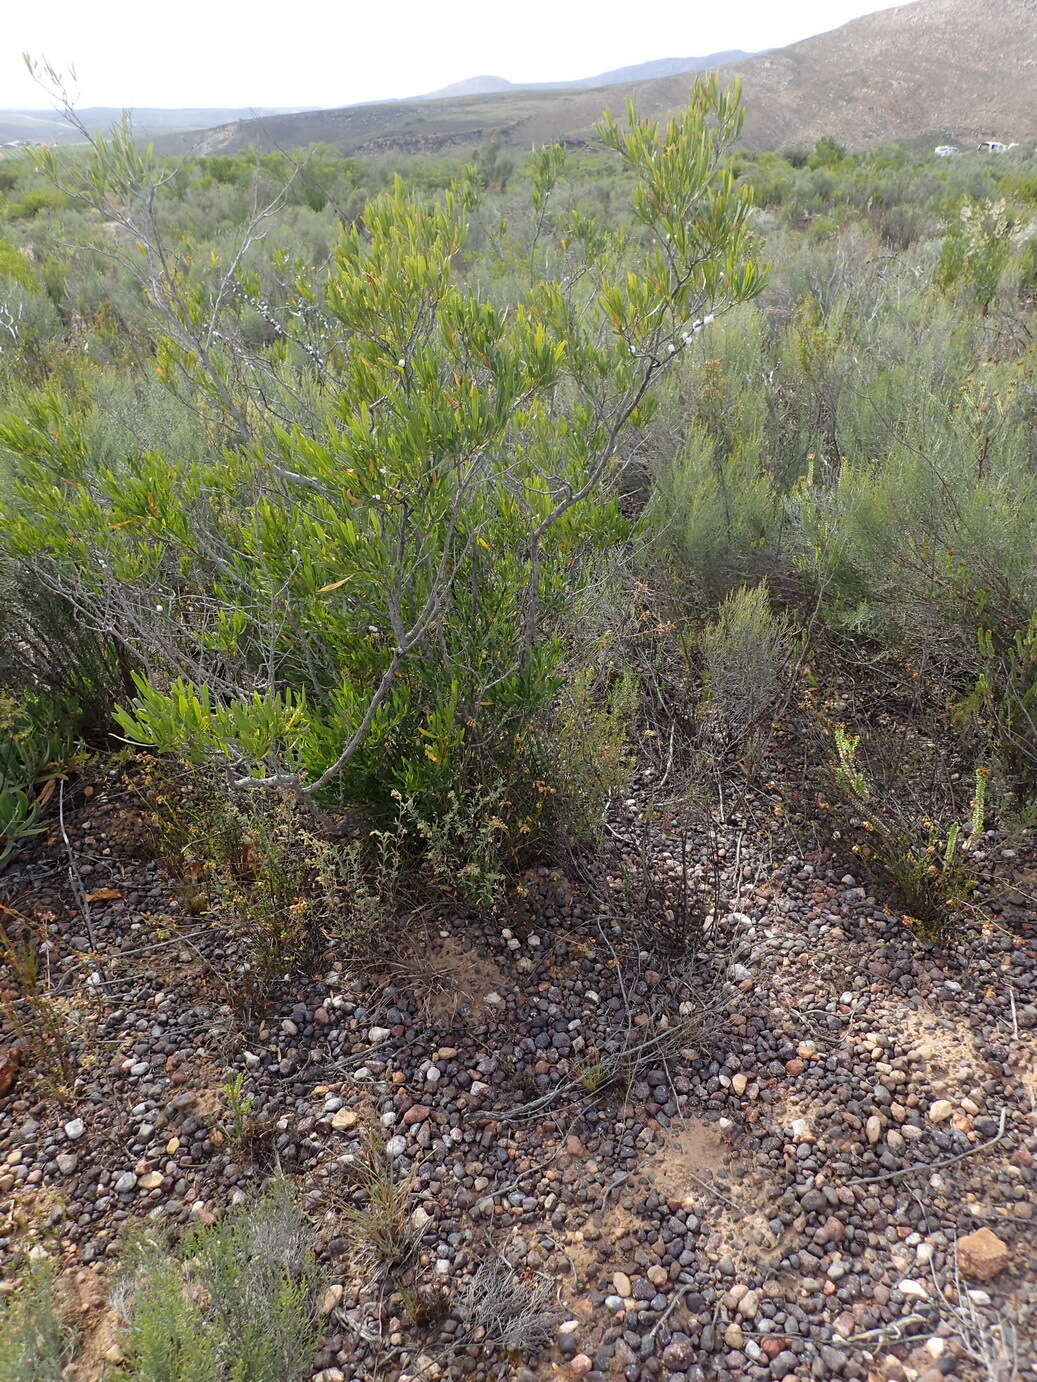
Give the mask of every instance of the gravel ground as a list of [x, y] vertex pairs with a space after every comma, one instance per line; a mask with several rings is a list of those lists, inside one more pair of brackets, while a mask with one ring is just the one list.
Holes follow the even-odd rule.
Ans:
[[[649, 849], [655, 879], [707, 881], [716, 861], [727, 901], [695, 955], [676, 960], [631, 890], [649, 774], [613, 813], [601, 886], [543, 871], [531, 875], [521, 907], [483, 924], [450, 918], [407, 940], [389, 974], [359, 976], [328, 953], [312, 978], [288, 980], [261, 1021], [234, 1022], [220, 977], [233, 971], [225, 939], [181, 908], [164, 872], [127, 846], [131, 799], [114, 777], [68, 815], [68, 850], [60, 836], [0, 878], [0, 903], [48, 925], [50, 978], [80, 1058], [74, 1092], [61, 1100], [44, 1091], [31, 1051], [0, 1106], [0, 1251], [8, 1268], [28, 1249], [52, 1254], [103, 1311], [103, 1277], [128, 1219], [148, 1215], [173, 1225], [210, 1221], [281, 1165], [300, 1187], [330, 1285], [322, 1302], [324, 1339], [315, 1374], [328, 1382], [415, 1378], [610, 1379], [1037, 1378], [1037, 1267], [1031, 1196], [1037, 1147], [1037, 952], [1032, 941], [1037, 854], [988, 836], [980, 843], [1000, 922], [942, 952], [918, 943], [896, 915], [825, 850], [795, 848], [769, 794], [754, 797], [752, 828], [732, 820], [711, 851], [654, 828]], [[405, 1212], [415, 1251], [407, 1266], [385, 1277], [361, 1268], [342, 1215], [373, 1127], [394, 1177], [414, 1181]], [[238, 1139], [221, 1089], [232, 1073], [243, 1072], [254, 1128]]]

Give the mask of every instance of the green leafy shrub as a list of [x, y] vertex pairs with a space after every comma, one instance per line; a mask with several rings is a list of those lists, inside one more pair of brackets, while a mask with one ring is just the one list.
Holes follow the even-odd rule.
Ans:
[[23, 289], [31, 290], [38, 286], [32, 263], [28, 256], [19, 250], [16, 246], [4, 241], [0, 241], [0, 284], [4, 280], [20, 284]]
[[980, 308], [986, 310], [992, 304], [1009, 261], [1016, 233], [1014, 220], [1003, 199], [984, 204], [967, 200], [961, 205], [957, 218], [950, 222], [943, 244], [937, 274], [938, 282], [945, 288], [964, 281]]
[[35, 218], [41, 214], [67, 205], [67, 197], [57, 188], [45, 186], [37, 186], [25, 189], [20, 201], [11, 203], [7, 210], [8, 217], [13, 220], [27, 220]]
[[53, 715], [40, 701], [18, 704], [13, 698], [0, 696], [0, 869], [14, 852], [44, 829], [43, 816], [69, 753], [69, 743], [58, 734], [51, 732], [47, 723]]
[[[157, 167], [126, 135], [98, 144], [91, 185], [98, 208], [142, 246], [126, 263], [163, 302], [162, 333], [153, 343], [158, 370], [208, 418], [212, 441], [197, 458], [146, 450], [97, 461], [89, 406], [71, 414], [61, 399], [44, 394], [0, 423], [15, 481], [3, 508], [16, 558], [43, 567], [103, 634], [119, 639], [143, 670], [118, 722], [128, 739], [195, 761], [223, 762], [242, 785], [279, 785], [334, 806], [362, 808], [380, 829], [392, 828], [402, 801], [430, 848], [489, 852], [491, 839], [535, 849], [551, 837], [552, 751], [543, 741], [568, 670], [560, 626], [574, 593], [569, 578], [588, 550], [609, 550], [628, 530], [614, 499], [624, 437], [647, 416], [650, 389], [692, 341], [694, 322], [757, 294], [764, 279], [752, 256], [748, 201], [722, 165], [742, 121], [737, 92], [704, 81], [665, 132], [631, 113], [626, 128], [606, 120], [601, 137], [625, 165], [632, 187], [632, 237], [585, 237], [563, 279], [536, 271], [512, 302], [495, 307], [459, 273], [475, 191], [470, 178], [434, 198], [409, 193], [400, 181], [366, 204], [362, 224], [345, 230], [326, 278], [295, 264], [264, 311], [277, 323], [269, 344], [242, 341], [233, 311], [218, 316], [213, 303], [261, 302], [258, 269], [175, 259], [176, 274], [165, 268], [169, 229], [155, 219]], [[549, 205], [564, 156], [540, 154], [531, 187], [534, 239], [557, 235]]]

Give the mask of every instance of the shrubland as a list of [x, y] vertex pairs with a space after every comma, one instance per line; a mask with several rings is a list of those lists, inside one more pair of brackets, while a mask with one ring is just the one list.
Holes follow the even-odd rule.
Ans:
[[[350, 160], [322, 147], [307, 154], [158, 159], [123, 129], [87, 148], [17, 155], [0, 163], [0, 832], [0, 866], [36, 840], [86, 763], [124, 753], [162, 862], [181, 877], [183, 903], [233, 940], [223, 990], [237, 1012], [253, 1016], [285, 973], [328, 951], [378, 966], [410, 917], [491, 910], [528, 865], [593, 856], [611, 800], [647, 759], [661, 811], [688, 810], [761, 774], [822, 837], [890, 889], [922, 942], [946, 944], [981, 913], [971, 853], [989, 824], [1032, 824], [1037, 796], [1037, 164], [1023, 152], [940, 160], [894, 147], [853, 155], [830, 140], [782, 155], [737, 152], [738, 98], [705, 81], [671, 124], [605, 121], [594, 150], [539, 149], [522, 161], [487, 146], [473, 160]], [[263, 1205], [179, 1246], [143, 1236], [125, 1249], [124, 1377], [296, 1377], [312, 1351], [315, 1274], [283, 1185]], [[408, 1194], [372, 1133], [347, 1217], [365, 1262], [397, 1262], [409, 1252]], [[69, 1344], [39, 1269], [0, 1321], [12, 1378], [57, 1375]], [[22, 982], [11, 1025], [51, 1051], [56, 1081], [70, 1078], [68, 1047], [32, 943], [3, 933], [5, 957]], [[647, 848], [640, 892], [662, 932], [704, 931], [684, 870], [680, 902], [652, 879]], [[524, 1309], [541, 1336], [554, 1316], [504, 1270], [486, 1266], [505, 1344]], [[247, 1141], [252, 1111], [239, 1083], [224, 1091], [236, 1138]], [[474, 1294], [461, 1312], [467, 1327], [489, 1330]], [[586, 1087], [611, 1076], [592, 1061]]]
[[[487, 294], [464, 259], [480, 198], [477, 166], [441, 190], [396, 178], [307, 256], [285, 247], [288, 193], [266, 191], [256, 168], [250, 212], [225, 169], [203, 177], [237, 193], [236, 238], [199, 245], [188, 227], [198, 210], [178, 177], [134, 145], [127, 131], [99, 142], [83, 166], [46, 159], [53, 183], [69, 189], [92, 233], [110, 236], [130, 356], [101, 368], [83, 340], [67, 391], [22, 369], [0, 427], [7, 464], [3, 502], [10, 564], [98, 638], [130, 687], [110, 708], [124, 737], [199, 764], [220, 764], [237, 790], [290, 792], [318, 808], [354, 809], [374, 828], [401, 828], [433, 868], [488, 901], [490, 856], [509, 848], [514, 862], [544, 846], [563, 817], [571, 830], [588, 804], [565, 791], [568, 780], [590, 778], [603, 763], [595, 721], [615, 727], [619, 671], [580, 641], [593, 637], [571, 614], [582, 571], [624, 544], [629, 525], [617, 506], [614, 487], [650, 409], [652, 386], [689, 346], [699, 321], [752, 298], [763, 284], [747, 223], [750, 203], [721, 162], [741, 119], [736, 97], [704, 84], [665, 134], [634, 116], [601, 132], [630, 179], [628, 224], [608, 228], [576, 209], [555, 212], [562, 151], [541, 149], [530, 158], [528, 228], [492, 232], [493, 254], [522, 264], [522, 282], [506, 272]], [[564, 732], [572, 696], [582, 697], [582, 732]], [[98, 309], [105, 335], [113, 304]]]
[[[357, 849], [391, 831], [404, 855], [485, 906], [510, 868], [592, 834], [604, 800], [623, 775], [635, 690], [624, 657], [624, 608], [637, 563], [660, 564], [703, 622], [701, 716], [713, 725], [757, 713], [734, 705], [730, 664], [747, 666], [763, 706], [779, 643], [809, 607], [814, 631], [866, 640], [923, 678], [1017, 807], [1026, 808], [1037, 781], [1032, 320], [1037, 213], [1032, 162], [1019, 155], [934, 160], [889, 147], [863, 156], [824, 140], [810, 154], [730, 154], [740, 121], [736, 101], [705, 83], [666, 132], [637, 119], [602, 126], [600, 153], [536, 150], [518, 171], [495, 148], [461, 161], [360, 162], [318, 147], [299, 162], [280, 155], [158, 160], [122, 130], [82, 151], [5, 160], [0, 221], [1, 597], [14, 631], [0, 668], [9, 705], [4, 796], [7, 849], [34, 828], [34, 783], [61, 743], [113, 735], [195, 764], [226, 810], [253, 810], [242, 797], [292, 798], [295, 810], [352, 814]], [[766, 582], [779, 610], [774, 628], [731, 616]]]

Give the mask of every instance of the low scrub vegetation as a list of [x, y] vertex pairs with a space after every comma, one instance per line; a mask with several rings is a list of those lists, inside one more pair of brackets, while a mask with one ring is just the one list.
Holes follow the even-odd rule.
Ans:
[[715, 619], [704, 627], [699, 640], [705, 694], [703, 712], [706, 728], [723, 743], [741, 746], [778, 702], [790, 669], [793, 641], [787, 620], [773, 613], [766, 584], [762, 583], [754, 588], [740, 587], [721, 600]]
[[892, 148], [852, 155], [831, 141], [789, 155], [733, 153], [741, 122], [737, 92], [700, 82], [685, 113], [663, 129], [635, 116], [602, 123], [595, 152], [537, 149], [519, 169], [488, 148], [470, 165], [451, 160], [357, 161], [317, 149], [297, 168], [282, 156], [157, 159], [123, 131], [86, 149], [5, 159], [0, 218], [0, 604], [16, 633], [1, 654], [0, 852], [31, 843], [72, 744], [127, 740], [182, 766], [197, 815], [174, 794], [164, 856], [178, 860], [196, 903], [241, 940], [250, 1003], [335, 931], [348, 949], [377, 951], [382, 927], [421, 890], [485, 910], [528, 863], [592, 845], [646, 731], [639, 696], [670, 652], [647, 653], [642, 591], [667, 587], [657, 648], [679, 642], [686, 706], [707, 757], [748, 767], [762, 727], [797, 699], [810, 640], [867, 644], [871, 658], [912, 679], [971, 762], [990, 771], [986, 810], [1026, 818], [1037, 789], [1037, 498], [1034, 455], [1037, 180], [1024, 154], [935, 160]]
[[[688, 347], [696, 321], [750, 299], [763, 286], [748, 225], [749, 201], [721, 165], [740, 123], [737, 95], [705, 83], [665, 134], [636, 118], [600, 131], [631, 179], [631, 234], [551, 212], [562, 163], [559, 150], [542, 150], [530, 160], [529, 282], [498, 303], [460, 268], [479, 206], [477, 182], [465, 174], [431, 198], [398, 179], [370, 200], [325, 261], [211, 251], [205, 264], [176, 242], [160, 187], [166, 172], [123, 135], [96, 144], [81, 198], [116, 231], [125, 283], [139, 292], [138, 314], [156, 371], [186, 410], [174, 443], [107, 428], [92, 379], [82, 378], [74, 407], [52, 387], [26, 390], [0, 421], [9, 474], [3, 505], [12, 558], [124, 652], [134, 693], [113, 715], [128, 739], [197, 763], [218, 763], [242, 786], [283, 786], [322, 807], [357, 808], [379, 827], [410, 819], [434, 867], [453, 870], [485, 901], [485, 858], [509, 843], [516, 854], [539, 847], [556, 829], [555, 762], [597, 752], [596, 736], [551, 737], [569, 648], [564, 627], [573, 594], [568, 573], [625, 537], [613, 489], [638, 425], [649, 416], [652, 387]], [[246, 246], [257, 244], [282, 207], [277, 195], [244, 228]], [[124, 366], [119, 379], [160, 407], [150, 386]], [[51, 176], [64, 185], [77, 172], [52, 161]], [[609, 700], [582, 711], [614, 721]]]
[[58, 1382], [74, 1350], [74, 1340], [63, 1324], [56, 1302], [54, 1272], [47, 1261], [37, 1261], [28, 1270], [16, 1295], [0, 1298], [0, 1379], [4, 1382]]
[[246, 1382], [291, 1382], [309, 1375], [316, 1344], [316, 1274], [305, 1228], [285, 1180], [276, 1180], [257, 1203], [231, 1212], [221, 1224], [190, 1235], [179, 1253], [148, 1233], [132, 1240], [125, 1253], [124, 1274], [116, 1287], [116, 1303], [125, 1322], [119, 1346], [125, 1360], [115, 1374], [132, 1382], [199, 1382], [234, 1377]]
[[[111, 1292], [115, 1345], [108, 1350], [114, 1360], [104, 1373], [109, 1382], [262, 1382], [292, 1382], [310, 1376], [317, 1338], [317, 1275], [306, 1229], [286, 1181], [277, 1178], [256, 1202], [231, 1211], [218, 1226], [195, 1230], [176, 1248], [151, 1229], [139, 1231], [127, 1241]], [[57, 1382], [79, 1345], [74, 1328], [63, 1323], [61, 1293], [45, 1261], [31, 1267], [16, 1294], [0, 1307], [0, 1377], [5, 1382]]]
[[[160, 159], [123, 129], [86, 147], [5, 157], [0, 172], [0, 833], [0, 864], [29, 896], [66, 883], [80, 915], [0, 905], [5, 1095], [17, 1077], [72, 1106], [87, 1076], [193, 1079], [225, 1038], [229, 1055], [191, 1141], [161, 1134], [174, 1213], [191, 1220], [198, 1147], [233, 1147], [236, 1170], [318, 1150], [329, 1237], [355, 1279], [417, 1328], [450, 1321], [450, 1350], [536, 1352], [557, 1334], [556, 1295], [531, 1244], [512, 1269], [481, 1198], [479, 1258], [455, 1290], [433, 1245], [426, 1155], [449, 1164], [469, 1118], [488, 1148], [508, 1121], [641, 1098], [683, 1106], [667, 1062], [712, 1061], [715, 1031], [755, 980], [748, 965], [748, 891], [798, 857], [816, 919], [843, 864], [882, 895], [843, 919], [947, 947], [990, 917], [990, 830], [1033, 826], [1037, 807], [1037, 165], [1022, 152], [939, 160], [890, 148], [852, 155], [830, 140], [785, 155], [738, 152], [739, 91], [704, 79], [665, 127], [636, 115], [602, 122], [593, 149], [536, 148], [518, 167], [493, 146], [461, 160], [356, 161], [317, 148], [298, 166], [281, 156]], [[177, 1240], [159, 1234], [159, 1208], [130, 1231], [120, 1189], [93, 1180], [83, 1205], [111, 1201], [116, 1353], [106, 1382], [296, 1382], [372, 1334], [336, 1282], [323, 1334], [316, 1260], [288, 1184], [279, 1176], [264, 1196]], [[55, 1382], [80, 1344], [46, 1263], [34, 1262], [0, 1304], [0, 1382]], [[439, 1067], [404, 1085], [408, 1067], [367, 1055], [397, 1043], [422, 1060], [402, 993], [413, 980], [429, 1029], [469, 1021], [505, 1038], [473, 1064], [523, 1081], [504, 1110], [468, 1069], [462, 1099], [431, 1109]], [[584, 1037], [590, 1011], [527, 1039], [521, 985], [455, 935], [475, 922], [547, 996], [558, 954], [612, 1028]], [[110, 852], [90, 814], [124, 792], [144, 817], [159, 886], [98, 887]], [[193, 1070], [162, 1025], [182, 968], [199, 960], [187, 1044], [215, 1032]], [[154, 1064], [110, 1016], [132, 1001], [163, 1045]], [[468, 1153], [491, 1206], [524, 1204], [521, 1175], [503, 1191]], [[87, 802], [81, 872], [64, 813]], [[633, 1007], [613, 937], [634, 946]], [[600, 1000], [602, 963], [619, 978], [622, 1006]], [[62, 1163], [88, 1129], [63, 1115]], [[328, 1101], [303, 1119], [303, 1085]], [[378, 1114], [370, 1091], [384, 1083], [394, 1103]], [[95, 929], [90, 902], [118, 904]], [[33, 856], [48, 834], [61, 862]]]

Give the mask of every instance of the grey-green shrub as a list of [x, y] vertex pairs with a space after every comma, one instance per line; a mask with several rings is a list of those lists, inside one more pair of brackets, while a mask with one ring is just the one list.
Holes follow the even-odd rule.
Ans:
[[71, 1336], [62, 1323], [56, 1300], [53, 1268], [46, 1259], [31, 1265], [17, 1292], [12, 1297], [0, 1296], [0, 1382], [60, 1382], [70, 1355]]
[[795, 644], [788, 620], [772, 611], [766, 583], [753, 587], [744, 586], [730, 593], [720, 604], [716, 618], [703, 629], [699, 644], [703, 667], [706, 724], [730, 744], [741, 744], [780, 699]]
[[233, 1209], [219, 1225], [193, 1233], [178, 1254], [160, 1237], [148, 1231], [132, 1240], [125, 1257], [125, 1274], [118, 1293], [126, 1323], [118, 1344], [125, 1358], [117, 1376], [127, 1382], [295, 1382], [310, 1375], [317, 1339], [316, 1311], [317, 1271], [304, 1224], [286, 1180], [277, 1177], [258, 1202]]
[[717, 455], [718, 441], [699, 426], [690, 430], [681, 454], [660, 477], [648, 517], [664, 549], [671, 553], [708, 588], [723, 590], [734, 582], [764, 572], [773, 566], [781, 527], [781, 513], [775, 488], [749, 449], [739, 447], [722, 459]]

